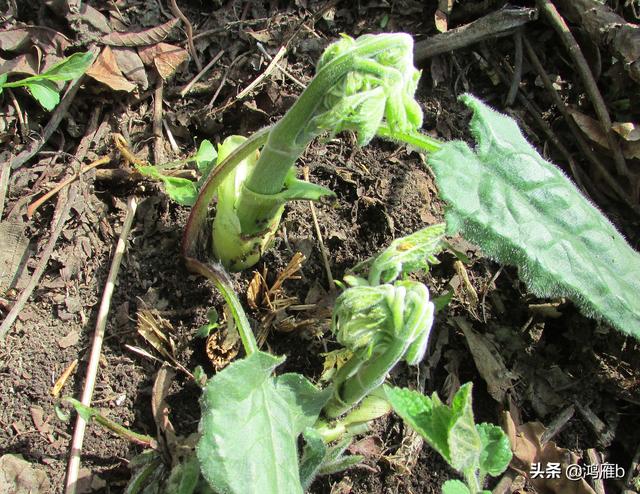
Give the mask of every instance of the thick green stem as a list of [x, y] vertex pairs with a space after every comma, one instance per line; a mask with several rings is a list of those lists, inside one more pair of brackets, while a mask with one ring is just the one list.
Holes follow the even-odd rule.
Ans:
[[264, 197], [281, 193], [288, 173], [312, 139], [325, 129], [314, 128], [312, 121], [317, 115], [327, 93], [348, 73], [359, 70], [374, 75], [379, 75], [380, 66], [366, 63], [366, 59], [373, 57], [404, 42], [404, 35], [385, 35], [373, 36], [352, 49], [340, 55], [323, 67], [293, 106], [275, 126], [270, 133], [259, 160], [246, 182], [237, 204], [238, 215], [243, 235], [250, 236], [264, 232], [278, 223], [281, 212], [276, 203], [266, 209], [264, 203], [256, 202], [251, 193]]
[[[372, 356], [369, 360], [361, 364], [355, 374], [348, 376], [342, 376], [339, 371], [335, 380], [342, 383], [337, 387], [335, 395], [324, 408], [325, 415], [330, 418], [336, 418], [347, 412], [356, 405], [365, 397], [380, 386], [384, 381], [389, 373], [405, 355], [410, 342], [400, 339], [394, 339], [381, 354]], [[349, 362], [340, 369], [341, 370], [348, 366]], [[340, 381], [341, 377], [345, 381]], [[351, 358], [359, 358], [355, 356]]]

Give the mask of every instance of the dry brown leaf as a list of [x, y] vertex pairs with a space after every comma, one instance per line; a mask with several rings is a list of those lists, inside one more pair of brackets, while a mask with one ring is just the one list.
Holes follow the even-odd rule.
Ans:
[[478, 371], [487, 384], [488, 393], [498, 402], [502, 404], [507, 392], [513, 388], [513, 381], [516, 376], [512, 372], [508, 370], [498, 350], [493, 343], [488, 340], [485, 336], [474, 331], [470, 326], [467, 321], [458, 317], [454, 319], [462, 330], [466, 338]]
[[601, 126], [599, 121], [570, 107], [568, 110], [577, 125], [588, 138], [600, 146], [607, 149], [609, 148], [606, 135]]
[[231, 331], [223, 330], [212, 332], [207, 339], [206, 346], [206, 354], [217, 373], [228, 365], [238, 354], [240, 346], [240, 341], [239, 336], [236, 330]]
[[[640, 128], [630, 123], [614, 123], [611, 128], [625, 139], [622, 143], [622, 150], [623, 154], [626, 159], [640, 159]], [[599, 122], [589, 116], [570, 108], [569, 111], [577, 125], [588, 138], [605, 149], [609, 150], [609, 145], [605, 134]]]
[[49, 479], [43, 471], [35, 469], [32, 464], [24, 460], [19, 455], [5, 454], [0, 459], [0, 492], [19, 494], [29, 494], [51, 492]]
[[76, 330], [71, 330], [67, 335], [57, 340], [58, 344], [61, 349], [65, 349], [75, 345], [79, 342], [80, 336], [79, 332]]
[[614, 122], [612, 125], [612, 129], [627, 141], [640, 141], [640, 125], [630, 122]]
[[296, 252], [286, 267], [281, 271], [278, 274], [275, 281], [272, 286], [269, 290], [268, 294], [271, 295], [275, 294], [281, 287], [284, 282], [288, 279], [296, 279], [295, 275], [300, 269], [305, 259], [304, 255], [300, 252]]
[[244, 32], [249, 35], [257, 41], [261, 43], [266, 44], [271, 41], [272, 37], [270, 30], [254, 31], [248, 29]]
[[52, 29], [41, 27], [25, 27], [23, 28], [11, 29], [0, 31], [0, 50], [12, 52], [21, 52], [25, 53], [30, 50], [32, 46], [36, 46], [46, 53], [55, 53], [59, 55], [63, 55], [65, 51], [71, 44], [68, 38]]
[[166, 401], [167, 396], [175, 375], [175, 371], [167, 365], [163, 365], [158, 372], [153, 386], [151, 402], [154, 420], [158, 429], [160, 442], [165, 444], [170, 452], [178, 442], [175, 430], [169, 418], [169, 407]]
[[176, 72], [180, 65], [188, 60], [189, 56], [187, 51], [180, 47], [161, 42], [151, 46], [140, 48], [138, 50], [140, 57], [145, 65], [154, 65], [158, 71], [159, 75], [165, 80], [172, 76]]
[[123, 91], [130, 92], [134, 90], [136, 86], [127, 80], [122, 73], [119, 67], [114, 54], [110, 47], [106, 46], [102, 51], [91, 67], [86, 72], [87, 75], [117, 91]]
[[29, 241], [25, 234], [25, 225], [23, 221], [19, 219], [6, 219], [0, 223], [0, 293], [3, 293], [10, 288], [14, 287], [27, 260]]
[[112, 46], [127, 47], [145, 46], [154, 44], [164, 40], [175, 26], [180, 22], [180, 18], [174, 18], [158, 26], [139, 32], [130, 32], [124, 33], [114, 32], [101, 37], [98, 41], [103, 44]]
[[438, 9], [434, 15], [434, 20], [435, 26], [438, 31], [442, 33], [448, 31], [448, 17], [445, 13]]
[[145, 67], [136, 50], [129, 48], [124, 48], [114, 47], [112, 50], [118, 66], [124, 76], [130, 81], [135, 83], [140, 86], [143, 90], [148, 88], [149, 85]]
[[254, 271], [254, 275], [247, 289], [247, 293], [246, 293], [248, 305], [253, 309], [256, 310], [261, 303], [266, 289], [264, 279], [258, 271]]
[[[503, 417], [505, 424], [504, 428], [509, 438], [514, 456], [510, 467], [526, 476], [539, 494], [596, 494], [584, 479], [578, 480], [571, 480], [567, 478], [566, 471], [567, 466], [578, 463], [579, 457], [567, 449], [560, 448], [552, 441], [542, 444], [540, 439], [546, 429], [543, 424], [536, 422], [531, 422], [520, 425], [515, 424], [509, 412], [504, 412]], [[532, 464], [539, 464], [543, 472], [549, 463], [560, 464], [561, 472], [558, 478], [533, 478], [530, 474]]]
[[38, 60], [34, 53], [28, 53], [26, 54], [21, 54], [9, 60], [0, 59], [0, 74], [9, 73], [13, 73], [31, 75], [37, 74], [38, 70]]
[[137, 332], [160, 353], [164, 357], [175, 363], [174, 357], [175, 351], [175, 346], [169, 333], [173, 330], [171, 323], [153, 311], [146, 309], [141, 309], [137, 315]]
[[350, 445], [348, 449], [351, 454], [364, 456], [366, 458], [373, 458], [377, 460], [382, 456], [383, 446], [381, 439], [376, 436], [368, 436]]

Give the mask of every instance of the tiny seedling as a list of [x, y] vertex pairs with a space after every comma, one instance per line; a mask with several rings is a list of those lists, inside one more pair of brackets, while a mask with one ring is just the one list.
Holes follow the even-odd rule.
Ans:
[[508, 437], [500, 427], [487, 423], [475, 424], [471, 400], [472, 383], [467, 383], [460, 387], [453, 399], [451, 406], [444, 405], [435, 393], [430, 397], [411, 390], [385, 386], [385, 393], [395, 412], [399, 415], [435, 449], [447, 462], [452, 467], [464, 477], [465, 483], [458, 480], [449, 480], [444, 483], [442, 489], [443, 494], [491, 494], [483, 489], [487, 475], [496, 477], [503, 473], [511, 462], [512, 452]]
[[88, 52], [84, 53], [76, 53], [64, 59], [53, 66], [43, 73], [31, 76], [15, 81], [7, 82], [8, 77], [7, 73], [0, 75], [0, 95], [4, 88], [26, 87], [34, 98], [47, 110], [50, 111], [56, 107], [60, 101], [59, 90], [56, 84], [58, 82], [73, 80], [81, 77], [91, 64], [93, 60], [93, 53]]

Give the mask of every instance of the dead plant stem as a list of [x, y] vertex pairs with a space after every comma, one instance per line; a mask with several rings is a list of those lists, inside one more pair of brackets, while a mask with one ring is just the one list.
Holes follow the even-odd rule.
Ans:
[[22, 292], [0, 327], [0, 340], [3, 340], [15, 321], [18, 315], [27, 302], [37, 285], [47, 266], [49, 260], [53, 252], [56, 242], [69, 215], [70, 209], [75, 200], [77, 193], [77, 188], [74, 183], [65, 198], [63, 194], [59, 196], [52, 224], [54, 225], [51, 234], [28, 284]]
[[583, 53], [565, 21], [550, 0], [535, 0], [538, 6], [559, 36], [562, 42], [569, 53], [581, 78], [607, 139], [608, 144], [613, 156], [616, 169], [618, 174], [630, 179], [631, 175], [619, 143], [611, 127], [612, 123], [604, 100], [599, 90]]
[[[126, 247], [126, 242], [134, 220], [137, 204], [135, 197], [131, 197], [128, 202], [127, 212], [117, 244], [107, 279], [97, 318], [96, 326], [81, 402], [86, 406], [90, 406], [92, 396], [95, 385], [108, 314], [117, 277]], [[80, 463], [80, 457], [86, 424], [85, 420], [78, 414], [76, 420], [76, 424], [72, 441], [65, 486], [65, 494], [75, 494], [76, 490]]]

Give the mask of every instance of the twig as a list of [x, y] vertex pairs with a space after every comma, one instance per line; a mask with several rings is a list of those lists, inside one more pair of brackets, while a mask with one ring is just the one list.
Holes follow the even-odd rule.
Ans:
[[236, 100], [239, 100], [243, 98], [259, 85], [263, 80], [269, 76], [271, 72], [275, 69], [279, 60], [285, 55], [286, 51], [286, 47], [282, 46], [277, 53], [273, 58], [263, 73], [258, 76], [258, 77], [236, 96]]
[[536, 0], [537, 4], [560, 37], [562, 42], [568, 51], [583, 82], [586, 91], [589, 96], [606, 137], [610, 148], [612, 152], [617, 173], [631, 179], [631, 175], [619, 144], [611, 127], [612, 123], [606, 105], [583, 53], [564, 20], [550, 0]]
[[[296, 78], [284, 68], [280, 65], [276, 63], [276, 67], [293, 82], [303, 89], [306, 89], [307, 86]], [[272, 61], [273, 57], [269, 54], [267, 52], [264, 48], [260, 42], [257, 42], [257, 46], [258, 48], [268, 60]]]
[[[320, 249], [320, 253], [323, 261], [329, 285], [329, 289], [331, 292], [335, 291], [335, 285], [328, 259], [327, 257], [322, 235], [313, 202], [309, 200], [309, 204], [314, 226]], [[309, 169], [306, 165], [303, 169], [304, 180], [309, 181]]]
[[[541, 117], [540, 112], [534, 106], [530, 99], [522, 91], [518, 91], [517, 96], [518, 100], [535, 120], [548, 138], [560, 152], [568, 163], [575, 181], [584, 193], [588, 195], [587, 189], [583, 183], [576, 164], [568, 150], [559, 140], [547, 122]], [[483, 49], [483, 55], [487, 61], [491, 63], [494, 69], [504, 84], [509, 84], [508, 76], [501, 69], [488, 51]], [[511, 67], [506, 67], [511, 71]]]
[[[98, 169], [96, 172], [96, 181], [139, 181], [144, 180], [147, 178], [135, 170], [115, 169]], [[184, 178], [194, 180], [197, 178], [194, 170], [168, 170], [162, 173], [168, 176]]]
[[[599, 473], [601, 462], [598, 453], [594, 448], [589, 448], [587, 451], [587, 455], [589, 459], [590, 465], [597, 465], [597, 470]], [[596, 493], [597, 494], [606, 494], [603, 481], [598, 475], [592, 477], [593, 479], [593, 487]]]
[[33, 292], [46, 268], [49, 260], [53, 252], [56, 242], [69, 215], [70, 209], [75, 200], [77, 193], [77, 187], [72, 185], [66, 198], [61, 195], [59, 196], [54, 215], [53, 222], [54, 226], [52, 232], [35, 269], [27, 285], [0, 326], [0, 341], [4, 338]]
[[170, 146], [172, 150], [175, 154], [179, 154], [180, 153], [180, 149], [177, 144], [173, 135], [165, 119], [163, 117], [162, 121], [162, 125], [167, 135], [167, 138], [169, 142]]
[[518, 29], [514, 34], [515, 54], [513, 75], [510, 87], [504, 104], [509, 107], [512, 106], [515, 101], [520, 83], [522, 78], [522, 65], [523, 59], [522, 36], [522, 30]]
[[[128, 204], [127, 213], [122, 228], [108, 275], [98, 314], [91, 352], [81, 401], [85, 406], [90, 406], [96, 378], [105, 331], [108, 314], [117, 276], [126, 246], [126, 241], [134, 219], [137, 205], [135, 197], [130, 197]], [[77, 485], [80, 461], [80, 456], [86, 424], [82, 416], [78, 414], [72, 442], [65, 486], [65, 494], [75, 494]]]
[[540, 438], [540, 442], [543, 446], [556, 436], [567, 424], [575, 414], [575, 405], [570, 405], [561, 412], [548, 426]]
[[154, 136], [154, 157], [155, 163], [162, 163], [164, 160], [164, 143], [162, 129], [163, 107], [162, 109], [163, 95], [163, 90], [164, 86], [162, 77], [158, 77], [154, 94], [153, 132]]
[[414, 58], [417, 65], [423, 63], [428, 59], [436, 55], [459, 49], [492, 38], [509, 35], [516, 29], [537, 18], [537, 13], [535, 9], [527, 8], [503, 8], [468, 24], [428, 38], [417, 43], [414, 48]]
[[11, 169], [10, 162], [6, 161], [2, 163], [2, 168], [0, 172], [0, 220], [2, 219], [2, 215], [4, 211], [4, 206], [8, 185]]
[[208, 107], [211, 107], [216, 100], [224, 85], [225, 84], [232, 67], [239, 61], [243, 58], [249, 54], [249, 52], [244, 52], [237, 56], [229, 65], [226, 70], [218, 87], [208, 104]]
[[222, 57], [225, 51], [221, 49], [216, 56], [191, 80], [180, 92], [180, 96], [183, 98], [211, 67]]
[[604, 180], [618, 197], [636, 212], [640, 213], [640, 209], [633, 202], [631, 198], [609, 172], [602, 162], [593, 152], [583, 137], [575, 122], [567, 110], [566, 106], [545, 70], [535, 50], [529, 41], [526, 35], [523, 35], [523, 40], [527, 55], [534, 68], [540, 77], [545, 87], [550, 94], [556, 106], [565, 120], [576, 142], [582, 153], [599, 172]]
[[506, 494], [512, 492], [510, 489], [517, 475], [513, 470], [508, 470], [504, 475], [493, 490], [491, 494]]
[[83, 174], [96, 167], [110, 162], [110, 158], [106, 156], [95, 161], [84, 167], [76, 174], [68, 178], [43, 195], [38, 199], [29, 205], [27, 209], [27, 214], [28, 218], [31, 218], [35, 212], [41, 205], [52, 197], [65, 187], [77, 179]]
[[23, 139], [28, 135], [29, 131], [28, 126], [26, 122], [20, 106], [18, 101], [15, 96], [11, 88], [6, 88], [7, 93], [9, 96], [16, 111], [17, 116], [20, 127], [20, 134]]
[[176, 0], [169, 0], [169, 5], [171, 10], [173, 14], [181, 19], [185, 24], [188, 45], [191, 56], [194, 60], [196, 64], [198, 71], [202, 71], [202, 65], [194, 45], [193, 40], [193, 29], [192, 25], [189, 20], [182, 12], [176, 3]]
[[[85, 76], [72, 81], [43, 131], [41, 138], [35, 141], [26, 149], [21, 152], [10, 160], [11, 169], [15, 170], [21, 166], [34, 156], [50, 138], [57, 129], [81, 85]], [[94, 58], [98, 51], [97, 47], [91, 47], [90, 51], [94, 54]]]

